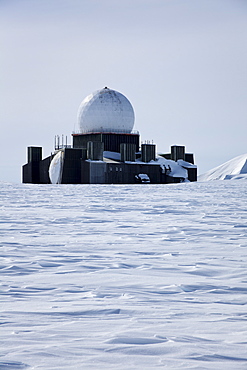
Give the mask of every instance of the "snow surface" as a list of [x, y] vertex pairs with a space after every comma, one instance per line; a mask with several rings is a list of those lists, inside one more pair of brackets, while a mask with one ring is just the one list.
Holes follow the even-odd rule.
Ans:
[[239, 179], [243, 180], [243, 179], [247, 180], [247, 154], [245, 154], [234, 158], [227, 162], [199, 176], [198, 179], [200, 181], [223, 180], [234, 180]]
[[121, 154], [119, 152], [105, 151], [104, 150], [103, 155], [104, 157], [110, 159], [117, 161], [120, 161], [121, 159]]
[[247, 241], [246, 205], [247, 201], [247, 181], [217, 181], [213, 183], [190, 183], [163, 185], [63, 185], [0, 184], [1, 212], [1, 319], [0, 344], [1, 348], [0, 369], [164, 369], [247, 369], [246, 339], [247, 293], [246, 263]]
[[161, 166], [162, 167], [167, 169], [170, 168], [171, 170], [168, 174], [170, 175], [168, 176], [175, 177], [188, 178], [188, 173], [186, 169], [181, 166], [185, 164], [185, 163], [189, 163], [187, 162], [182, 161], [180, 162], [178, 161], [176, 162], [172, 160], [165, 159], [164, 157], [158, 155], [156, 163], [157, 161]]

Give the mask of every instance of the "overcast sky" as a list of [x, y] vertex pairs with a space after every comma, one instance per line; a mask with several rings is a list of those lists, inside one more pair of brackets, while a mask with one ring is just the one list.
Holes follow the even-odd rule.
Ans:
[[76, 129], [77, 110], [82, 100], [92, 92], [107, 86], [124, 94], [132, 103], [136, 116], [135, 129], [140, 131], [142, 141], [153, 140], [157, 145], [157, 152], [168, 152], [171, 145], [185, 145], [188, 152], [194, 152], [200, 174], [234, 157], [247, 152], [247, 0], [65, 0], [0, 0], [0, 37], [1, 47], [0, 66], [1, 112], [0, 181], [21, 182], [21, 167], [26, 161], [26, 147], [34, 145], [42, 146], [44, 157], [54, 150], [54, 135], [68, 135], [69, 142], [72, 131]]

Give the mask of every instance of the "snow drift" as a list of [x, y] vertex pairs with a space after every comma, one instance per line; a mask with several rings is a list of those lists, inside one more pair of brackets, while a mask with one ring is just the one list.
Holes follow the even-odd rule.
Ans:
[[198, 177], [198, 181], [224, 180], [239, 179], [246, 179], [247, 181], [247, 154], [245, 154], [234, 158], [223, 164], [199, 176]]
[[143, 370], [166, 369], [247, 370], [246, 339], [246, 274], [247, 254], [246, 219], [247, 181], [218, 181], [214, 182], [155, 185], [86, 185], [0, 184], [0, 205], [1, 209], [0, 236], [0, 269], [1, 273], [0, 306], [0, 344], [1, 348], [0, 369], [24, 370]]

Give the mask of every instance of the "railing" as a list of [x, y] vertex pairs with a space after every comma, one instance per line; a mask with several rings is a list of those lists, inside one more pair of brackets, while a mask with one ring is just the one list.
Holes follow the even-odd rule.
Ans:
[[60, 145], [55, 145], [55, 150], [60, 150], [66, 148], [72, 148], [72, 145], [62, 144]]
[[128, 130], [117, 130], [102, 129], [98, 130], [89, 130], [91, 131], [85, 130], [80, 130], [72, 131], [72, 135], [88, 134], [103, 133], [121, 134], [138, 134], [139, 136], [139, 131], [137, 130], [132, 130], [131, 132]]
[[69, 144], [67, 144], [67, 137], [66, 135], [64, 139], [64, 135], [61, 135], [61, 139], [60, 140], [60, 135], [55, 135], [55, 141], [54, 146], [55, 150], [58, 150], [66, 148], [70, 148], [73, 147]]

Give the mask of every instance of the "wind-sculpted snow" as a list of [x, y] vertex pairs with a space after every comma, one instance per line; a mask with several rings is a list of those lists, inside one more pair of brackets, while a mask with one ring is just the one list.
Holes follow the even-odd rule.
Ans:
[[199, 176], [198, 179], [200, 181], [223, 180], [247, 180], [247, 154], [245, 154], [234, 158], [223, 164], [217, 167], [212, 169], [205, 173]]
[[247, 181], [216, 181], [209, 183], [192, 183], [168, 185], [106, 185], [23, 185], [1, 184], [1, 204], [0, 237], [1, 304], [0, 334], [1, 344], [0, 369], [152, 369], [156, 368], [179, 369], [247, 369], [247, 304], [246, 250], [247, 242]]

